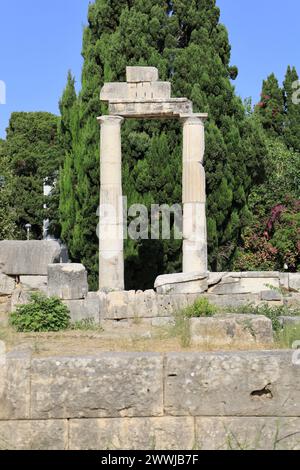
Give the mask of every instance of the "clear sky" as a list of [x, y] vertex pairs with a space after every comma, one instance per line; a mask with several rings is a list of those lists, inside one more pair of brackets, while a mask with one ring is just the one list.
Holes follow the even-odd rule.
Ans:
[[[65, 85], [68, 68], [72, 70], [80, 87], [82, 29], [86, 22], [89, 0], [0, 0], [0, 80], [5, 82], [7, 90], [6, 105], [0, 105], [0, 137], [5, 137], [5, 129], [12, 111], [46, 111], [58, 113], [58, 101]], [[232, 50], [232, 64], [239, 67], [239, 76], [235, 83], [238, 94], [245, 98], [252, 95], [254, 102], [258, 101], [262, 80], [273, 71], [281, 81], [288, 64], [295, 65], [300, 75], [300, 0], [216, 0], [222, 12], [221, 19], [228, 29]]]

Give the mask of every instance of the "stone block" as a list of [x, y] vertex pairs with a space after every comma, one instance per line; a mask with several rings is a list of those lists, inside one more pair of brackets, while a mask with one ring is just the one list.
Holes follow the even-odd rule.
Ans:
[[121, 116], [127, 118], [146, 118], [148, 119], [162, 117], [179, 117], [183, 113], [192, 113], [192, 102], [185, 98], [172, 98], [168, 100], [151, 100], [147, 101], [145, 100], [136, 102], [128, 101], [109, 102], [109, 113], [113, 116]]
[[48, 264], [60, 262], [62, 254], [62, 249], [60, 245], [57, 241], [39, 241], [35, 240], [25, 241], [20, 241], [7, 240], [3, 241], [0, 241], [0, 272], [10, 275], [47, 275], [47, 270]]
[[158, 418], [144, 418], [84, 419], [80, 420], [76, 419], [70, 421], [70, 441], [69, 448], [72, 450], [181, 450], [192, 449], [194, 444], [194, 422], [193, 418], [187, 417], [182, 418], [166, 417], [160, 417]]
[[260, 294], [233, 294], [235, 295], [229, 294], [219, 295], [211, 293], [207, 294], [203, 294], [211, 303], [217, 306], [222, 307], [231, 307], [235, 308], [251, 304], [255, 306], [255, 305], [259, 304], [260, 300]]
[[90, 357], [62, 357], [33, 359], [31, 369], [31, 407], [32, 419], [103, 417], [126, 417], [159, 416], [163, 414], [163, 385], [162, 381], [163, 365], [163, 359], [159, 354], [143, 353], [126, 353], [104, 353]]
[[269, 274], [269, 277], [265, 276], [260, 276], [260, 273], [236, 273], [239, 275], [234, 275], [234, 273], [228, 273], [224, 275], [219, 283], [209, 289], [209, 292], [214, 294], [221, 295], [249, 294], [254, 294], [259, 293], [266, 290], [271, 287], [277, 289], [279, 288], [279, 277], [272, 277], [272, 273], [263, 273], [265, 274]]
[[264, 301], [270, 301], [275, 302], [284, 300], [283, 299], [282, 295], [280, 292], [273, 290], [266, 290], [261, 292], [261, 300]]
[[10, 310], [11, 312], [15, 311], [15, 310], [18, 305], [22, 305], [27, 304], [30, 302], [31, 293], [30, 292], [25, 290], [19, 285], [17, 285], [17, 286], [13, 292], [10, 302]]
[[96, 324], [100, 323], [100, 300], [98, 297], [92, 298], [86, 298], [88, 299], [74, 300], [64, 300], [63, 302], [68, 308], [70, 312], [71, 320], [72, 323], [79, 322], [85, 320], [93, 320]]
[[46, 293], [47, 291], [47, 283], [48, 277], [46, 276], [31, 276], [25, 275], [27, 276], [20, 276], [20, 283], [22, 287], [22, 289], [32, 291], [37, 291], [35, 290], [41, 291]]
[[300, 442], [299, 438], [300, 430], [300, 418], [264, 417], [198, 417], [196, 420], [196, 442], [195, 447], [201, 450], [300, 450]]
[[157, 81], [159, 77], [158, 73], [158, 69], [154, 67], [130, 66], [126, 67], [126, 78], [127, 82], [131, 83], [142, 82], [153, 82]]
[[207, 277], [207, 273], [175, 273], [177, 274], [162, 275], [157, 277], [155, 283], [155, 287], [158, 294], [187, 294], [200, 293], [205, 292], [208, 288]]
[[218, 346], [233, 345], [237, 343], [246, 345], [255, 343], [268, 344], [273, 343], [273, 333], [271, 320], [262, 315], [233, 314], [228, 314], [224, 315], [217, 315], [213, 317], [192, 318], [190, 321], [191, 344], [197, 346], [205, 346], [209, 345]]
[[85, 267], [81, 264], [65, 263], [67, 264], [50, 264], [48, 267], [48, 296], [55, 296], [65, 300], [77, 300], [86, 298], [88, 292], [87, 273]]
[[289, 288], [290, 290], [300, 292], [300, 273], [289, 273]]
[[4, 274], [0, 272], [0, 296], [9, 295], [11, 295], [13, 291], [15, 288], [15, 279]]
[[30, 415], [30, 366], [31, 356], [29, 352], [23, 351], [14, 351], [1, 356], [0, 371], [0, 420], [29, 419]]
[[170, 317], [158, 317], [156, 318], [152, 318], [151, 323], [152, 326], [155, 327], [162, 327], [173, 326], [175, 323], [175, 319]]
[[287, 292], [289, 289], [289, 273], [279, 273], [279, 279], [280, 287], [286, 290]]
[[100, 100], [103, 101], [110, 101], [122, 99], [126, 99], [128, 95], [128, 84], [125, 82], [113, 82], [109, 83], [105, 83], [101, 90], [100, 95]]
[[293, 326], [297, 327], [299, 325], [300, 327], [300, 316], [283, 316], [279, 317], [280, 322], [283, 327], [288, 326]]
[[67, 421], [61, 420], [51, 420], [39, 421], [31, 420], [19, 421], [12, 420], [8, 421], [0, 421], [0, 450], [66, 450], [68, 447], [68, 425]]
[[193, 353], [172, 353], [166, 355], [165, 370], [165, 414], [170, 415], [182, 416], [186, 415], [197, 416], [299, 416], [300, 410], [300, 381], [299, 366], [292, 363], [292, 351], [246, 351], [245, 352]]

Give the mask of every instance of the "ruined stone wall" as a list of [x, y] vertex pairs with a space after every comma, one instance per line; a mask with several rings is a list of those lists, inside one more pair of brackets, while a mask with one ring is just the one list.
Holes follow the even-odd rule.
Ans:
[[300, 366], [292, 362], [292, 351], [206, 353], [103, 353], [95, 356], [75, 357], [47, 357], [35, 358], [27, 351], [14, 351], [0, 357], [0, 448], [9, 449], [198, 449], [291, 449], [300, 448]]

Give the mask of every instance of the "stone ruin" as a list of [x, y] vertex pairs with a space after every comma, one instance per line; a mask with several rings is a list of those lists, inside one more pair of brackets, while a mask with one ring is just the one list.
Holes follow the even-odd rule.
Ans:
[[124, 291], [124, 260], [122, 232], [123, 234], [123, 207], [120, 203], [122, 196], [122, 186], [121, 125], [125, 118], [146, 119], [180, 119], [183, 129], [183, 176], [182, 180], [183, 206], [183, 273], [199, 273], [203, 278], [207, 277], [207, 239], [205, 206], [206, 202], [205, 179], [205, 173], [203, 165], [205, 146], [204, 123], [208, 115], [204, 113], [200, 114], [193, 113], [193, 106], [191, 101], [186, 98], [171, 98], [171, 83], [159, 81], [158, 70], [153, 67], [127, 67], [126, 72], [127, 81], [122, 83], [106, 83], [101, 91], [100, 96], [101, 101], [108, 102], [109, 114], [98, 118], [101, 125], [100, 172], [101, 176], [100, 187], [100, 208], [108, 204], [114, 207], [115, 216], [110, 219], [105, 218], [105, 227], [101, 222], [100, 217], [99, 274], [99, 289]]
[[[0, 322], [6, 322], [8, 313], [19, 303], [27, 302], [30, 291], [39, 290], [62, 299], [70, 309], [73, 322], [91, 317], [96, 322], [130, 322], [137, 317], [153, 325], [160, 325], [170, 322], [174, 312], [194, 303], [197, 298], [206, 297], [215, 305], [234, 307], [251, 303], [255, 305], [260, 303], [296, 305], [300, 304], [300, 273], [258, 272], [207, 273], [207, 254], [205, 174], [203, 163], [205, 146], [204, 123], [208, 114], [194, 114], [191, 101], [186, 98], [171, 98], [171, 83], [159, 81], [157, 68], [152, 67], [127, 67], [127, 81], [123, 83], [106, 83], [101, 91], [100, 99], [108, 104], [109, 114], [98, 118], [101, 125], [101, 159], [100, 206], [110, 204], [115, 210], [116, 217], [102, 218], [100, 213], [100, 238], [99, 247], [100, 267], [98, 292], [89, 292], [85, 267], [79, 264], [70, 264], [57, 241], [0, 241]], [[183, 127], [183, 260], [182, 273], [158, 276], [153, 290], [144, 291], [124, 291], [124, 268], [123, 237], [118, 235], [123, 232], [122, 184], [121, 165], [121, 124], [125, 118], [170, 119], [180, 119]]]

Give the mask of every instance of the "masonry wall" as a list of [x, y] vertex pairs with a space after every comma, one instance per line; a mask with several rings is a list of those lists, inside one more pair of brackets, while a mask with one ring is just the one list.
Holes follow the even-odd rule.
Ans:
[[205, 353], [177, 353], [169, 354], [147, 353], [103, 353], [94, 356], [76, 357], [55, 357], [35, 358], [27, 351], [14, 351], [0, 357], [0, 449], [99, 449], [219, 449], [242, 448], [283, 449], [300, 448], [300, 366], [292, 363], [292, 351]]

